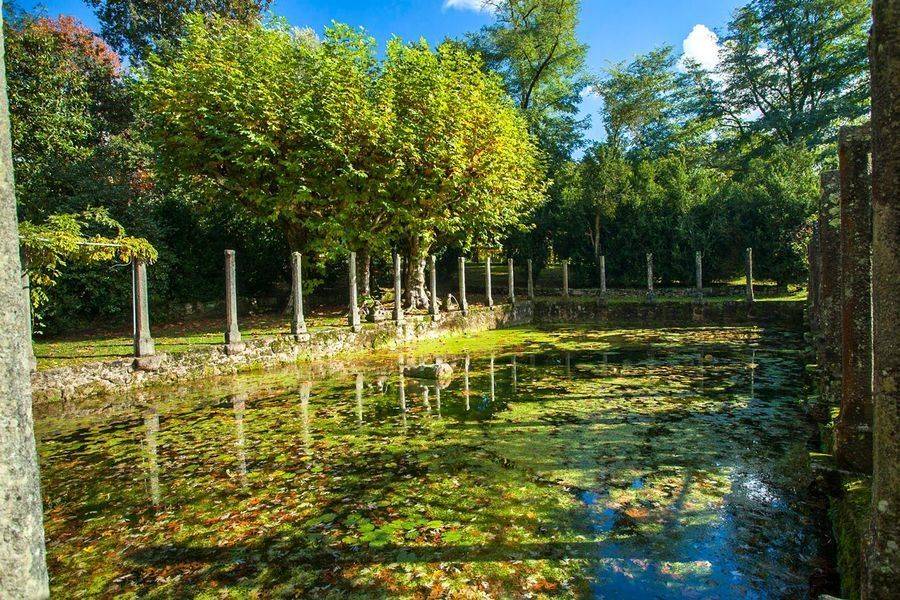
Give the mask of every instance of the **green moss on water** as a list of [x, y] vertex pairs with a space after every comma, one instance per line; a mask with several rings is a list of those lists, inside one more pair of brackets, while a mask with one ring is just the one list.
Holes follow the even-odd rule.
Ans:
[[[551, 331], [523, 328], [456, 338], [399, 352], [381, 351], [360, 362], [294, 368], [143, 391], [130, 398], [95, 399], [79, 417], [61, 412], [37, 418], [48, 548], [54, 597], [74, 597], [83, 591], [106, 597], [404, 597], [653, 597], [667, 590], [708, 597], [710, 577], [727, 577], [736, 587], [715, 588], [719, 597], [740, 597], [748, 589], [771, 595], [800, 593], [809, 565], [791, 561], [813, 553], [802, 491], [791, 485], [802, 465], [793, 446], [802, 435], [802, 362], [797, 358], [797, 339], [781, 332], [752, 327], [606, 330], [574, 327]], [[443, 387], [399, 376], [401, 353], [408, 362], [413, 352], [439, 354], [456, 365], [453, 380]]]

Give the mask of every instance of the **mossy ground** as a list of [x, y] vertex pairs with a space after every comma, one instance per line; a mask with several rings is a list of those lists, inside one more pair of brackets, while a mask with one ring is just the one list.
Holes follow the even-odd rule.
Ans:
[[[514, 329], [391, 353], [383, 352], [312, 381], [313, 365], [139, 393], [103, 417], [57, 415], [37, 419], [51, 582], [55, 597], [297, 597], [651, 597], [668, 594], [730, 598], [802, 595], [818, 558], [812, 515], [797, 475], [803, 447], [803, 368], [797, 335], [756, 327], [656, 330]], [[457, 365], [455, 377], [446, 388], [401, 377], [399, 363], [412, 361], [414, 354], [426, 361], [438, 354]]]

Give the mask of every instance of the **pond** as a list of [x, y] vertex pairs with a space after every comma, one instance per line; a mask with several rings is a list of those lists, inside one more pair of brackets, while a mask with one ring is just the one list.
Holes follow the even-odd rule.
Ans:
[[[824, 512], [820, 499], [809, 493], [808, 456], [816, 430], [804, 417], [808, 390], [799, 334], [757, 327], [605, 330], [570, 327], [552, 331], [523, 328], [446, 341], [399, 354], [379, 354], [362, 362], [305, 366], [111, 398], [61, 411], [40, 411], [37, 419], [51, 585], [55, 597], [135, 596], [164, 597], [417, 597], [804, 598], [819, 592], [831, 576], [823, 540]], [[402, 376], [401, 363], [437, 355], [454, 364], [454, 378], [444, 387]]]

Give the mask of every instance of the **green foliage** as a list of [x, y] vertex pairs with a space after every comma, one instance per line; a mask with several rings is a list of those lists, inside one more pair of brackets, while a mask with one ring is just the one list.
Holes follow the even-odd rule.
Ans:
[[724, 130], [744, 141], [750, 136], [762, 133], [774, 143], [789, 145], [801, 143], [811, 148], [835, 140], [837, 126], [863, 117], [869, 110], [867, 43], [870, 20], [870, 2], [866, 0], [753, 0], [737, 11], [721, 41], [721, 63], [718, 74], [705, 73], [695, 64], [692, 69], [699, 83], [703, 108], [706, 114], [718, 120]]
[[196, 191], [209, 208], [233, 201], [282, 229], [293, 249], [329, 256], [341, 249], [382, 249], [415, 235], [422, 253], [438, 238], [445, 244], [466, 245], [491, 238], [520, 223], [541, 200], [541, 166], [525, 125], [493, 76], [485, 74], [479, 61], [455, 45], [445, 44], [434, 52], [425, 43], [407, 44], [392, 39], [382, 64], [374, 58], [374, 40], [360, 31], [339, 24], [327, 29], [322, 39], [293, 32], [283, 22], [244, 24], [196, 15], [188, 17], [185, 36], [172, 52], [151, 57], [141, 76], [141, 92], [153, 142], [163, 158], [163, 172], [175, 177], [179, 185]]
[[129, 57], [133, 64], [140, 64], [155, 50], [173, 43], [181, 34], [185, 15], [195, 12], [207, 15], [219, 15], [226, 18], [250, 22], [258, 18], [261, 12], [266, 11], [271, 4], [271, 0], [87, 0], [88, 4], [93, 7], [100, 23], [102, 36], [119, 52]]
[[31, 284], [33, 314], [40, 320], [43, 308], [49, 298], [46, 289], [55, 285], [64, 267], [71, 263], [85, 264], [118, 261], [126, 264], [136, 260], [152, 263], [158, 258], [158, 252], [146, 239], [127, 236], [124, 228], [103, 209], [90, 209], [77, 214], [52, 214], [45, 223], [36, 224], [26, 221], [19, 223], [20, 241], [25, 258], [26, 271], [29, 276]]

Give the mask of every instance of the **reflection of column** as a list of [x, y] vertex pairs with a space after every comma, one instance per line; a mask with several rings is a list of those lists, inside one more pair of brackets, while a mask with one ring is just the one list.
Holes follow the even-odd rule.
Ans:
[[492, 403], [495, 401], [495, 359], [493, 354], [490, 359], [490, 399]]
[[403, 426], [406, 427], [407, 423], [407, 417], [406, 413], [407, 411], [405, 389], [405, 378], [403, 372], [403, 365], [400, 366], [399, 383], [399, 397], [401, 412], [401, 417]]
[[750, 369], [750, 399], [752, 402], [755, 398], [755, 371], [757, 367], [755, 357], [755, 349], [752, 350]]
[[470, 411], [470, 395], [469, 378], [470, 362], [470, 358], [467, 354], [464, 361], [464, 394], [466, 405], [466, 411]]
[[516, 358], [514, 355], [511, 360], [511, 369], [512, 389], [515, 393], [517, 389], [517, 365]]
[[158, 506], [161, 502], [160, 486], [159, 481], [158, 450], [158, 446], [157, 439], [160, 426], [159, 415], [156, 409], [151, 409], [146, 412], [144, 419], [145, 423], [145, 438], [148, 463], [147, 467], [150, 485], [150, 491], [151, 501], [154, 506]]
[[436, 407], [438, 419], [442, 418], [441, 413], [441, 387], [440, 383], [436, 383], [435, 388], [435, 397]]
[[304, 445], [305, 451], [309, 454], [312, 450], [309, 415], [309, 402], [311, 387], [311, 382], [303, 382], [300, 387], [301, 401], [302, 433], [302, 440]]
[[356, 397], [357, 419], [359, 424], [363, 424], [363, 395], [364, 379], [362, 373], [358, 373], [356, 376], [355, 387], [356, 393]]
[[429, 388], [425, 385], [423, 385], [422, 388], [423, 402], [425, 406], [428, 413], [431, 414], [431, 407], [429, 397], [430, 392]]
[[246, 408], [247, 395], [236, 395], [232, 397], [235, 425], [235, 433], [236, 439], [235, 444], [238, 466], [238, 470], [243, 488], [247, 486], [247, 466], [245, 440], [244, 421], [244, 415]]
[[571, 354], [567, 353], [565, 358], [566, 376], [567, 378], [571, 378]]

